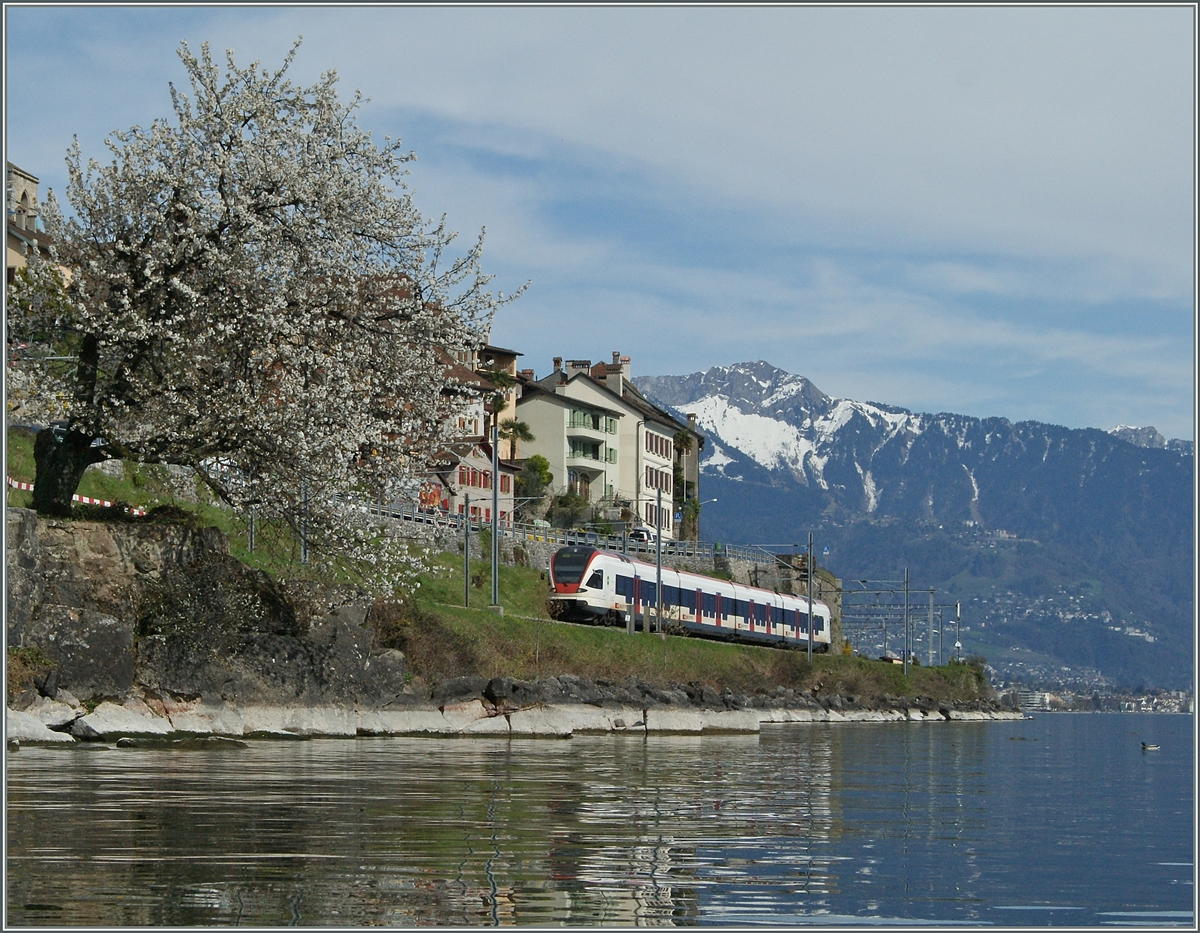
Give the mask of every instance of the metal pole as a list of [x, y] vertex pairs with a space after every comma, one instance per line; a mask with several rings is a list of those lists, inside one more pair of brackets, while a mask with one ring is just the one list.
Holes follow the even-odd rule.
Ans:
[[961, 606], [960, 602], [956, 601], [956, 640], [955, 647], [957, 660], [961, 662], [961, 632], [960, 628], [961, 620]]
[[[662, 527], [661, 514], [662, 490], [660, 484], [657, 489], [655, 522], [656, 528], [656, 612], [655, 625], [661, 632], [663, 628], [661, 619], [662, 615], [662, 544], [661, 533]], [[648, 624], [645, 631], [649, 632]]]
[[934, 610], [934, 595], [935, 591], [932, 587], [929, 592], [928, 631], [929, 642], [928, 651], [928, 665], [932, 667], [934, 660], [933, 616]]
[[944, 616], [943, 609], [939, 608], [938, 613], [938, 667], [944, 663]]
[[903, 671], [906, 676], [908, 674], [909, 660], [909, 607], [908, 603], [909, 599], [909, 571], [906, 566], [904, 578], [904, 611], [903, 615], [904, 631], [905, 636], [904, 641], [904, 648]]
[[251, 509], [249, 513], [248, 530], [248, 548], [249, 552], [253, 553], [255, 545], [255, 518], [253, 509]]
[[469, 519], [470, 497], [468, 492], [464, 498], [463, 524], [464, 530], [464, 607], [469, 607], [469, 587], [470, 583], [469, 568], [469, 549], [470, 527]]
[[491, 434], [492, 444], [492, 504], [491, 527], [491, 608], [499, 608], [498, 549], [498, 499], [499, 479], [498, 456], [498, 428], [494, 414]]
[[807, 659], [811, 664], [812, 658], [812, 647], [814, 622], [812, 587], [813, 575], [813, 536], [811, 530], [808, 535], [807, 578], [808, 622], [807, 653]]

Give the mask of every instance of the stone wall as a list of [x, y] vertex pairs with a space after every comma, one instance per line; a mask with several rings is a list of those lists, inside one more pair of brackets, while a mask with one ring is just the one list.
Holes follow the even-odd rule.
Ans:
[[[62, 691], [77, 701], [190, 698], [218, 706], [224, 703], [386, 706], [404, 692], [407, 672], [401, 652], [375, 649], [364, 622], [372, 601], [354, 587], [320, 590], [294, 585], [285, 592], [264, 574], [246, 567], [228, 555], [228, 541], [218, 529], [147, 523], [101, 523], [44, 519], [29, 510], [9, 509], [7, 516], [7, 634], [9, 647], [37, 648], [52, 666], [36, 686], [39, 695], [53, 699]], [[32, 695], [17, 701], [29, 705], [38, 698]]]

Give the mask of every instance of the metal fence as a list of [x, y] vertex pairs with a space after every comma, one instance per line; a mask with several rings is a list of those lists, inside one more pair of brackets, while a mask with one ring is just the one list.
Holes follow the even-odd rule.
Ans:
[[[515, 522], [498, 522], [500, 537], [554, 544], [562, 546], [585, 545], [616, 552], [653, 557], [656, 553], [656, 541], [638, 540], [626, 535], [608, 535], [592, 532], [559, 529], [543, 525]], [[771, 565], [778, 563], [778, 556], [760, 548], [711, 542], [662, 539], [662, 557], [710, 558], [715, 557]], [[433, 510], [423, 510], [411, 503], [394, 503], [383, 505], [376, 503], [361, 503], [372, 513], [398, 520], [425, 526], [431, 529], [462, 529], [466, 517]], [[470, 520], [472, 531], [491, 529], [490, 521]]]

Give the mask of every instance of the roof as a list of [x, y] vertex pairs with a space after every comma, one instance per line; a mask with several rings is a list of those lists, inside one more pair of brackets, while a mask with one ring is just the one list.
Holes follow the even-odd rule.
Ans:
[[[647, 400], [628, 379], [623, 379], [623, 394], [619, 395], [611, 390], [607, 385], [584, 370], [579, 370], [564, 380], [565, 371], [557, 370], [541, 380], [521, 380], [523, 385], [562, 398], [554, 390], [556, 386], [564, 382], [568, 383], [578, 378], [586, 378], [594, 385], [617, 401], [624, 403], [644, 416], [644, 420], [655, 420], [672, 431], [688, 430], [703, 442], [703, 435], [667, 412]], [[591, 407], [606, 410], [591, 403], [580, 402]]]
[[[560, 403], [565, 406], [576, 405], [619, 417], [624, 414], [620, 409], [607, 407], [584, 400], [559, 394], [555, 391], [554, 387], [557, 383], [553, 375], [542, 380], [530, 380], [518, 376], [518, 382], [523, 386], [523, 394], [517, 401], [518, 407], [524, 401], [539, 396], [544, 396]], [[614, 393], [610, 393], [614, 398], [619, 399]]]
[[482, 349], [483, 352], [489, 352], [497, 354], [502, 354], [511, 355], [515, 357], [525, 355], [518, 351], [498, 347], [487, 343]]

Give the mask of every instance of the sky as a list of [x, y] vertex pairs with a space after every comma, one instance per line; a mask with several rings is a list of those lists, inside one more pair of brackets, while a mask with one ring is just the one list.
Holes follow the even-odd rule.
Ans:
[[304, 38], [291, 73], [304, 84], [336, 69], [343, 96], [363, 92], [359, 125], [416, 152], [407, 183], [423, 214], [446, 218], [467, 245], [486, 227], [484, 264], [499, 291], [529, 288], [494, 319], [491, 343], [522, 352], [521, 365], [545, 376], [554, 358], [607, 360], [614, 350], [631, 357], [633, 375], [685, 374], [757, 359], [808, 378], [829, 395], [929, 411], [1041, 421], [1077, 428], [1154, 425], [1166, 436], [1193, 439], [1195, 384], [1195, 11], [1192, 6], [922, 7], [93, 6], [8, 5], [5, 9], [5, 157], [59, 193], [65, 189], [64, 153], [76, 135], [84, 155], [104, 160], [106, 134], [171, 114], [168, 82], [187, 83], [175, 51], [181, 40], [277, 67], [297, 38]]

